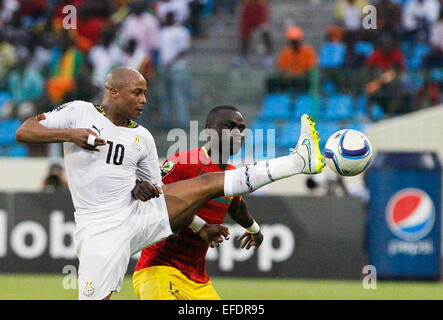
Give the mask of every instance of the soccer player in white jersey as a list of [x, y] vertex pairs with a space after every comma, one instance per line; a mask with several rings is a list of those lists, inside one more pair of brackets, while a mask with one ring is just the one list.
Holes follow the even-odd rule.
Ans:
[[[26, 120], [16, 132], [17, 141], [27, 143], [63, 143], [66, 172], [75, 210], [76, 227], [74, 237], [79, 263], [79, 299], [109, 299], [113, 291], [119, 291], [132, 254], [168, 237], [184, 223], [214, 247], [230, 235], [225, 225], [208, 225], [194, 214], [208, 200], [222, 196], [235, 196], [249, 193], [271, 182], [297, 174], [316, 174], [324, 169], [324, 158], [320, 152], [318, 133], [315, 129], [315, 123], [306, 115], [301, 116], [301, 130], [298, 144], [288, 156], [263, 161], [230, 171], [209, 173], [192, 179], [162, 185], [157, 152], [154, 140], [149, 131], [133, 122], [139, 118], [146, 103], [147, 84], [142, 75], [135, 70], [127, 67], [119, 67], [112, 70], [106, 79], [103, 102], [100, 107], [84, 101], [74, 101], [63, 105], [47, 113]], [[242, 133], [232, 131], [233, 135]], [[137, 179], [143, 181], [136, 184]]]

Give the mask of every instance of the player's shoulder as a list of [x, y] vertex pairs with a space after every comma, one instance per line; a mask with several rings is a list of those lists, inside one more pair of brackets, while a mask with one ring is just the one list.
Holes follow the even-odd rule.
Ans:
[[167, 160], [170, 161], [175, 162], [173, 163], [183, 165], [192, 164], [198, 164], [200, 159], [199, 160], [200, 152], [201, 148], [196, 148], [198, 149], [191, 149], [183, 152], [179, 152], [169, 156]]
[[70, 108], [68, 109], [73, 110], [82, 109], [83, 110], [87, 108], [91, 109], [94, 108], [94, 104], [93, 103], [82, 100], [74, 100], [62, 104], [54, 108], [53, 111], [57, 111], [65, 109], [66, 108]]

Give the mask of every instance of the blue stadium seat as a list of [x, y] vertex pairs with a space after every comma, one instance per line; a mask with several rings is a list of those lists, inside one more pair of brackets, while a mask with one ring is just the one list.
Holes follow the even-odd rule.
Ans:
[[328, 94], [333, 94], [337, 93], [338, 88], [337, 87], [336, 83], [330, 80], [326, 80], [322, 85], [322, 90], [323, 94], [330, 95]]
[[263, 107], [259, 115], [260, 120], [261, 119], [273, 120], [278, 119], [287, 119], [290, 115], [291, 102], [291, 98], [289, 94], [269, 94], [264, 97]]
[[[367, 102], [367, 98], [365, 95], [361, 95], [357, 98], [356, 105], [356, 118], [360, 118], [369, 116], [367, 113], [366, 106]], [[384, 111], [383, 110], [379, 104], [373, 104], [370, 109], [371, 115], [371, 117], [375, 120], [379, 120], [385, 117]]]
[[295, 100], [295, 110], [293, 114], [295, 118], [295, 120], [298, 120], [302, 115], [306, 113], [310, 115], [314, 113], [313, 111], [317, 108], [318, 111], [320, 108], [320, 99], [317, 97], [307, 94], [302, 94], [298, 96], [297, 96]]
[[339, 121], [319, 121], [316, 126], [317, 131], [319, 132], [320, 144], [321, 148], [325, 148], [324, 147], [329, 137], [335, 132], [341, 129]]
[[346, 52], [346, 46], [342, 43], [333, 43], [327, 42], [322, 45], [320, 50], [319, 57], [319, 63], [320, 67], [325, 68], [338, 68], [343, 66], [345, 58]]
[[281, 134], [279, 134], [276, 142], [278, 147], [286, 149], [293, 147], [295, 147], [298, 141], [300, 134], [300, 121], [289, 121], [283, 125], [281, 132]]
[[443, 68], [436, 68], [431, 71], [431, 80], [434, 81], [441, 83], [443, 83]]
[[373, 53], [374, 49], [374, 45], [370, 42], [362, 41], [360, 41], [356, 43], [354, 49], [355, 53], [361, 54], [362, 55], [367, 56]]
[[408, 68], [420, 68], [422, 65], [423, 58], [430, 52], [430, 49], [428, 45], [423, 43], [418, 43], [413, 47], [411, 52], [410, 55], [406, 54], [407, 58], [407, 64]]
[[28, 150], [26, 146], [17, 144], [15, 144], [8, 148], [8, 150], [6, 156], [11, 157], [27, 157], [28, 155]]
[[22, 123], [20, 120], [16, 119], [11, 119], [7, 120], [4, 120], [0, 121], [0, 145], [7, 145], [14, 144], [16, 140], [15, 139], [15, 135], [17, 130], [21, 124]]
[[347, 120], [353, 118], [353, 98], [349, 95], [341, 94], [331, 95], [331, 96], [327, 97], [325, 104], [325, 108], [324, 119], [333, 120]]

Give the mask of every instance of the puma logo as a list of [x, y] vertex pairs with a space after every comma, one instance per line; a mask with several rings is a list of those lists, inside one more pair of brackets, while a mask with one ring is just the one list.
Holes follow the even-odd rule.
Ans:
[[99, 129], [94, 125], [92, 125], [92, 128], [97, 131], [98, 134], [101, 135], [101, 131], [105, 128]]

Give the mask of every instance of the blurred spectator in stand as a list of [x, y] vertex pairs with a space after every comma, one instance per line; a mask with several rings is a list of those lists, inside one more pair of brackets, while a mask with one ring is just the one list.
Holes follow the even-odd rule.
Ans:
[[191, 29], [191, 33], [193, 37], [199, 38], [205, 36], [202, 30], [201, 22], [201, 18], [202, 12], [207, 2], [207, 0], [186, 0], [189, 4], [189, 9], [190, 13], [189, 18], [189, 25]]
[[104, 87], [104, 84], [106, 76], [113, 67], [122, 64], [122, 59], [123, 53], [120, 47], [114, 42], [114, 38], [115, 32], [112, 28], [108, 28], [103, 31], [100, 43], [92, 47], [88, 54], [88, 59], [92, 65], [92, 80], [94, 84], [98, 87]]
[[14, 47], [4, 36], [2, 30], [0, 30], [0, 90], [7, 87], [6, 75], [11, 67], [15, 65], [17, 58], [16, 51]]
[[22, 16], [25, 16], [31, 18], [33, 22], [40, 18], [44, 17], [47, 9], [47, 5], [46, 0], [20, 0], [20, 11]]
[[[164, 26], [160, 32], [159, 78], [161, 82], [161, 89], [162, 93], [161, 98], [162, 126], [169, 128], [175, 125], [184, 127], [189, 125], [189, 104], [191, 85], [191, 80], [185, 56], [190, 47], [190, 36], [188, 30], [183, 26], [175, 22], [173, 12], [167, 13]], [[176, 109], [174, 113], [174, 106]]]
[[240, 19], [240, 55], [236, 57], [233, 62], [234, 65], [239, 66], [246, 64], [250, 48], [250, 42], [253, 32], [257, 29], [260, 31], [265, 49], [265, 54], [262, 60], [263, 65], [270, 68], [273, 64], [272, 53], [272, 44], [269, 17], [269, 5], [268, 0], [242, 0], [242, 5]]
[[32, 32], [27, 46], [29, 50], [29, 54], [32, 58], [30, 62], [30, 66], [34, 68], [39, 72], [45, 77], [47, 76], [49, 67], [49, 63], [51, 58], [50, 48], [50, 44], [48, 40], [41, 36], [36, 34], [37, 33]]
[[326, 41], [329, 42], [344, 42], [344, 38], [346, 34], [346, 30], [342, 27], [334, 24], [331, 24], [326, 26], [325, 30], [326, 34]]
[[406, 96], [402, 80], [402, 76], [406, 68], [405, 58], [402, 52], [398, 47], [397, 44], [391, 36], [387, 34], [382, 36], [378, 45], [372, 54], [368, 58], [366, 62], [368, 74], [371, 80], [366, 85], [366, 92], [368, 96], [367, 115], [371, 115], [370, 108], [373, 102], [378, 102], [384, 111], [389, 117], [401, 113], [405, 113], [407, 108], [403, 102]]
[[440, 9], [440, 4], [438, 0], [410, 0], [405, 6], [403, 12], [403, 25], [405, 33], [404, 36], [404, 41], [415, 42], [419, 40], [423, 37], [428, 40], [430, 36], [430, 30], [433, 24], [438, 18], [439, 13]]
[[67, 93], [75, 89], [75, 80], [82, 62], [83, 62], [83, 55], [74, 44], [68, 32], [63, 32], [57, 42], [57, 46], [52, 49], [50, 65], [50, 74], [46, 84], [47, 93], [53, 105], [61, 103], [64, 99]]
[[34, 68], [30, 64], [31, 56], [25, 56], [19, 58], [14, 68], [9, 72], [7, 80], [8, 82], [8, 90], [11, 95], [11, 100], [5, 103], [3, 110], [3, 116], [24, 119], [36, 114], [36, 108], [35, 103], [44, 96], [44, 83], [45, 81], [42, 75]]
[[299, 92], [305, 92], [309, 90], [312, 77], [311, 76], [311, 72], [317, 68], [318, 62], [317, 56], [315, 50], [309, 45], [303, 42], [303, 30], [297, 26], [291, 26], [286, 31], [287, 46], [282, 49], [277, 60], [277, 68], [278, 74], [272, 76], [267, 79], [267, 92], [277, 92], [286, 91], [289, 89], [295, 89]]
[[132, 68], [137, 70], [144, 76], [148, 83], [148, 87], [154, 80], [153, 67], [152, 62], [150, 58], [138, 45], [135, 39], [130, 39], [123, 45], [123, 52], [121, 58], [121, 64]]
[[77, 28], [78, 29], [74, 30], [75, 35], [75, 42], [77, 47], [83, 52], [87, 52], [95, 45], [100, 41], [102, 32], [106, 25], [106, 20], [98, 14], [100, 12], [94, 12], [94, 2], [90, 1], [85, 1], [78, 9], [78, 15]]
[[52, 164], [49, 169], [49, 171], [46, 177], [44, 178], [43, 183], [43, 191], [46, 192], [52, 192], [59, 191], [68, 190], [68, 184], [65, 176], [65, 172], [63, 167], [61, 165], [57, 164]]
[[28, 43], [29, 32], [28, 28], [23, 24], [23, 22], [20, 10], [16, 10], [13, 14], [10, 22], [2, 27], [2, 31], [5, 37], [15, 46], [17, 51], [27, 51], [27, 50], [24, 44]]
[[376, 10], [377, 14], [377, 30], [379, 34], [385, 33], [389, 33], [396, 41], [400, 40], [400, 34], [402, 25], [402, 9], [400, 4], [396, 3], [391, 0], [379, 0], [375, 5]]
[[166, 20], [166, 15], [170, 12], [174, 13], [176, 23], [184, 25], [188, 23], [191, 14], [189, 4], [191, 2], [196, 2], [193, 0], [158, 0], [156, 7], [156, 14], [161, 24], [164, 24]]
[[426, 108], [433, 106], [440, 105], [442, 96], [439, 86], [436, 82], [431, 80], [428, 75], [425, 79], [422, 87], [418, 91], [414, 98], [413, 105], [415, 110]]
[[103, 95], [102, 94], [101, 87], [97, 86], [93, 81], [92, 72], [93, 74], [93, 68], [90, 62], [85, 59], [81, 64], [77, 73], [75, 80], [75, 87], [73, 91], [66, 92], [65, 100], [68, 101], [79, 100], [90, 101], [96, 103], [101, 103]]
[[4, 24], [9, 23], [12, 18], [15, 11], [19, 10], [20, 6], [18, 1], [16, 0], [4, 0], [0, 1], [0, 30]]
[[135, 39], [138, 47], [139, 47], [154, 61], [156, 61], [159, 43], [159, 27], [160, 29], [159, 21], [156, 17], [147, 11], [148, 5], [145, 0], [140, 2], [135, 2], [131, 3], [131, 12], [122, 23], [120, 36], [122, 41], [125, 43], [130, 39]]
[[362, 23], [363, 13], [363, 9], [367, 4], [367, 2], [363, 0], [341, 0], [337, 3], [336, 12], [336, 16], [339, 23], [346, 31], [344, 41], [347, 47], [347, 51], [348, 55], [353, 53], [354, 43], [362, 39], [363, 35]]
[[443, 68], [443, 5], [440, 9], [440, 12], [438, 20], [433, 26], [431, 32], [430, 44], [432, 46], [430, 54], [424, 59], [424, 67], [429, 68]]

